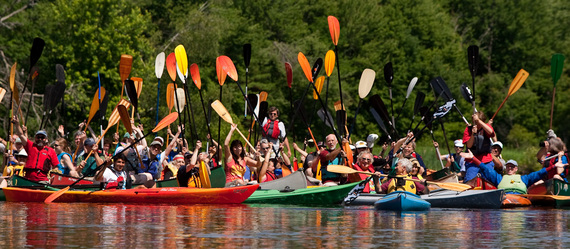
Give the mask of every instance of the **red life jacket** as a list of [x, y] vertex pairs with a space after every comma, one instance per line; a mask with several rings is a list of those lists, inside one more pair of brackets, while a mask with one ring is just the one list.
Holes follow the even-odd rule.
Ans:
[[105, 189], [117, 189], [119, 186], [120, 183], [122, 188], [123, 184], [124, 184], [124, 178], [121, 176], [120, 175], [116, 181], [114, 181], [108, 182], [105, 187]]
[[[554, 165], [558, 162], [558, 157], [553, 157], [555, 158], [552, 158], [548, 161], [544, 163], [544, 168], [547, 168]], [[553, 170], [548, 172], [548, 179], [552, 178], [556, 173], [556, 170]], [[570, 173], [568, 168], [566, 166], [562, 174], [567, 177], [569, 174]], [[564, 154], [564, 155], [568, 161], [568, 157], [569, 158], [567, 153]], [[550, 156], [550, 153], [548, 153], [547, 156]]]
[[264, 182], [273, 181], [271, 180], [276, 180], [277, 178], [275, 174], [271, 172], [267, 171], [266, 174], [266, 180], [265, 178]]
[[268, 120], [264, 127], [263, 128], [265, 132], [267, 135], [268, 136], [275, 139], [278, 139], [280, 134], [280, 131], [278, 126], [279, 120], [275, 120], [275, 121]]

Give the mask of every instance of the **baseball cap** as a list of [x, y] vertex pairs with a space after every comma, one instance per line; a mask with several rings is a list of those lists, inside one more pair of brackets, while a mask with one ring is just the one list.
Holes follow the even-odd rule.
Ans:
[[512, 164], [517, 167], [518, 167], [518, 163], [514, 160], [510, 159], [512, 160], [508, 160], [505, 165], [506, 166], [508, 164]]
[[502, 150], [503, 148], [503, 144], [499, 141], [492, 143], [491, 147], [492, 146], [499, 146]]
[[367, 143], [363, 141], [357, 141], [355, 144], [355, 148], [358, 149], [363, 148], [367, 148]]
[[84, 145], [87, 146], [91, 146], [95, 144], [95, 142], [93, 138], [88, 138], [84, 141]]
[[40, 130], [36, 132], [35, 136], [42, 135], [46, 137], [47, 137], [47, 132], [44, 130]]
[[162, 137], [158, 136], [154, 138], [153, 141], [159, 141], [161, 144], [162, 146], [164, 143], [164, 139]]
[[461, 139], [456, 140], [454, 141], [454, 145], [455, 147], [459, 147], [463, 148], [464, 146], [464, 145]]
[[156, 140], [154, 140], [150, 145], [150, 146], [159, 145], [161, 147], [162, 147], [162, 143], [160, 141]]

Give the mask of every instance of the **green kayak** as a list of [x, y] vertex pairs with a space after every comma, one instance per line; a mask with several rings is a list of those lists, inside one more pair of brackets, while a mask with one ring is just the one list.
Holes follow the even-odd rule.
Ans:
[[327, 187], [319, 187], [300, 189], [288, 192], [276, 190], [266, 190], [258, 189], [243, 203], [277, 204], [312, 205], [327, 205], [340, 204], [348, 194], [359, 182], [352, 183], [343, 185]]

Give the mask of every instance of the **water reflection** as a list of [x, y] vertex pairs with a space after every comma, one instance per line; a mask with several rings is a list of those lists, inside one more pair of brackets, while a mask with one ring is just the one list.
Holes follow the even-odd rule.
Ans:
[[457, 247], [464, 248], [476, 246], [491, 247], [529, 247], [548, 246], [563, 247], [569, 242], [568, 223], [570, 212], [566, 210], [532, 208], [504, 210], [450, 210], [434, 209], [428, 212], [403, 213], [375, 211], [371, 208], [348, 208], [336, 207], [324, 208], [268, 205], [230, 205], [222, 206], [202, 205], [180, 206], [158, 205], [150, 206], [136, 205], [70, 204], [0, 203], [0, 248], [8, 248], [28, 246], [35, 247], [80, 246], [86, 247], [171, 248], [193, 246], [214, 248], [263, 247], [369, 248], [382, 246], [403, 247]]

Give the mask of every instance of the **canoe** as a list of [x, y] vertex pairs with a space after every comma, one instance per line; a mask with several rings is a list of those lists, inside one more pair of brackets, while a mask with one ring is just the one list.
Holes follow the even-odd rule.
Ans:
[[[530, 196], [527, 197], [532, 201], [533, 204], [539, 205], [554, 206], [558, 208], [570, 207], [570, 200], [561, 200], [553, 199], [557, 196], [570, 196], [570, 184], [564, 182], [557, 179], [551, 179], [543, 183], [531, 186], [527, 191]], [[537, 196], [531, 196], [535, 194]]]
[[431, 205], [430, 203], [424, 200], [419, 196], [415, 194], [409, 192], [403, 191], [395, 191], [385, 196], [379, 200], [374, 203], [375, 209], [378, 210], [404, 211], [425, 211], [430, 209]]
[[502, 208], [509, 208], [522, 207], [529, 206], [533, 203], [528, 199], [520, 195], [516, 194], [506, 194], [505, 199], [502, 203]]
[[348, 194], [359, 182], [335, 186], [325, 187], [319, 187], [300, 189], [290, 191], [268, 190], [261, 189], [254, 192], [244, 203], [278, 204], [309, 205], [329, 205], [340, 204]]
[[225, 187], [226, 182], [226, 178], [224, 169], [221, 165], [220, 167], [218, 167], [211, 169], [210, 179], [212, 188], [221, 188]]
[[[131, 203], [154, 204], [235, 204], [242, 203], [259, 187], [256, 185], [229, 188], [198, 188], [176, 187], [146, 189], [108, 190], [91, 191], [71, 190], [66, 192], [53, 201], [70, 203], [77, 202], [102, 203]], [[29, 189], [13, 187], [7, 187], [3, 189], [6, 196], [6, 200], [12, 202], [42, 202], [55, 191]]]
[[431, 204], [431, 207], [444, 208], [455, 208], [478, 209], [497, 209], [501, 207], [504, 197], [504, 191], [500, 189], [490, 190], [470, 190], [459, 192], [441, 189], [430, 192], [428, 195], [422, 195], [421, 198]]
[[478, 176], [479, 177], [476, 177], [467, 182], [466, 184], [471, 185], [473, 188], [473, 190], [488, 190], [497, 189], [497, 187], [495, 186], [490, 182]]
[[303, 189], [307, 188], [307, 180], [304, 173], [301, 171], [296, 171], [289, 175], [282, 178], [267, 182], [259, 183], [260, 189], [286, 190], [290, 190]]
[[[448, 183], [459, 183], [458, 177], [456, 173], [451, 173], [451, 174], [444, 176], [436, 180], [433, 180], [433, 182]], [[427, 186], [430, 191], [434, 191], [437, 190], [442, 189], [442, 188], [435, 184], [430, 184]]]
[[[45, 187], [46, 185], [35, 181], [32, 181], [16, 175], [12, 177], [11, 186], [18, 187]], [[80, 178], [68, 177], [64, 176], [60, 179], [65, 179], [61, 181], [60, 180], [52, 181], [52, 184], [46, 186], [48, 186], [55, 188], [64, 188], [74, 183], [74, 182]], [[82, 180], [77, 184], [72, 187], [77, 189], [100, 190], [100, 184], [94, 184], [93, 181], [86, 180]], [[178, 187], [178, 183], [176, 178], [156, 181], [156, 187]], [[142, 184], [137, 184], [133, 186], [141, 185]], [[55, 177], [59, 179], [59, 176]]]
[[430, 174], [427, 174], [425, 178], [426, 180], [430, 181], [434, 181], [456, 173], [452, 172], [449, 168], [445, 168], [440, 170], [439, 170]]

